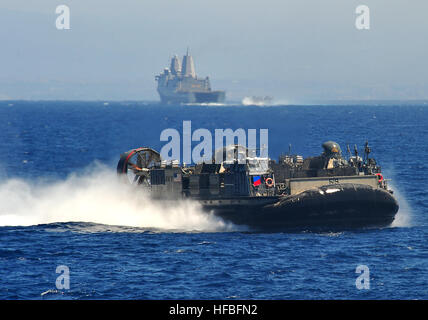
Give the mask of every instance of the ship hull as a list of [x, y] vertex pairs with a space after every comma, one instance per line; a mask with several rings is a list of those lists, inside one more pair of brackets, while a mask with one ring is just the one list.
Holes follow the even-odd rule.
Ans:
[[325, 186], [308, 190], [295, 195], [281, 196], [259, 199], [255, 197], [253, 201], [229, 202], [223, 200], [221, 204], [201, 202], [205, 209], [226, 220], [238, 225], [245, 225], [257, 230], [277, 231], [291, 229], [314, 230], [338, 230], [369, 227], [387, 227], [392, 223], [398, 210], [398, 203], [390, 193], [382, 189], [358, 184], [339, 184]]
[[201, 103], [223, 103], [225, 100], [225, 91], [211, 91], [209, 92], [177, 92], [173, 93], [159, 92], [160, 97], [162, 103], [173, 104]]

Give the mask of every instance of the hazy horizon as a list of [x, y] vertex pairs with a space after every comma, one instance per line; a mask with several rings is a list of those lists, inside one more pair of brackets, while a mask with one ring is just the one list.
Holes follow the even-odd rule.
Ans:
[[[428, 82], [427, 71], [428, 44], [425, 40], [428, 28], [428, 22], [425, 15], [428, 10], [428, 3], [408, 3], [402, 0], [393, 1], [381, 0], [374, 2], [327, 0], [288, 1], [270, 0], [265, 1], [221, 0], [211, 3], [194, 0], [175, 1], [93, 0], [87, 3], [69, 1], [3, 0], [0, 4], [0, 38], [4, 46], [0, 56], [0, 100], [105, 100], [128, 101], [137, 100], [158, 101], [154, 76], [169, 66], [169, 59], [174, 54], [183, 55], [189, 46], [195, 61], [197, 76], [210, 76], [213, 89], [226, 90], [228, 101], [239, 101], [246, 96], [273, 96], [275, 100], [298, 104], [313, 101], [398, 100], [428, 100]], [[71, 30], [56, 30], [56, 7], [61, 4], [69, 6], [71, 13]], [[357, 30], [355, 26], [356, 7], [362, 3], [370, 7], [370, 30]]]

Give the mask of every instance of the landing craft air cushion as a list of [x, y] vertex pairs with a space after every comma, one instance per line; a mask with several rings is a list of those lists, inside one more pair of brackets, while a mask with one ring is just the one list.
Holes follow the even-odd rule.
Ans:
[[[359, 157], [357, 147], [348, 160], [344, 159], [339, 145], [331, 140], [322, 145], [324, 152], [319, 156], [304, 158], [298, 155], [281, 155], [278, 161], [256, 156], [256, 151], [237, 145], [231, 145], [217, 151], [211, 162], [200, 163], [193, 166], [180, 166], [178, 161], [163, 161], [159, 153], [149, 148], [140, 148], [131, 150], [121, 155], [117, 168], [120, 177], [126, 177], [126, 181], [135, 185], [136, 189], [145, 190], [155, 199], [162, 201], [174, 199], [191, 199], [200, 203], [205, 211], [238, 225], [246, 225], [256, 230], [319, 229], [331, 230], [368, 227], [386, 227], [392, 223], [399, 207], [381, 172], [381, 168], [370, 155], [371, 150], [366, 142], [364, 150], [364, 158]], [[215, 159], [219, 159], [219, 152], [223, 157], [222, 163], [216, 163]]]

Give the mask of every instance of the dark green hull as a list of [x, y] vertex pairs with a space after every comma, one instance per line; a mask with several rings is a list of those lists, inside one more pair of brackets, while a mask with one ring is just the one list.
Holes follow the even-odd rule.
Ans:
[[[240, 225], [246, 225], [258, 230], [270, 230], [274, 231], [292, 229], [315, 230], [313, 229], [334, 230], [370, 227], [388, 227], [393, 221], [399, 207], [397, 202], [389, 192], [381, 189], [376, 189], [366, 185], [352, 184], [337, 184], [311, 189], [295, 195], [267, 197], [262, 198], [258, 197], [234, 199], [215, 201], [211, 200], [201, 201], [204, 208], [227, 221]], [[328, 190], [339, 190], [334, 192], [328, 192]]]
[[173, 92], [169, 94], [164, 93], [160, 93], [161, 102], [169, 104], [178, 104], [185, 103], [183, 104], [192, 103], [223, 103], [225, 100], [225, 91], [212, 91], [210, 92]]

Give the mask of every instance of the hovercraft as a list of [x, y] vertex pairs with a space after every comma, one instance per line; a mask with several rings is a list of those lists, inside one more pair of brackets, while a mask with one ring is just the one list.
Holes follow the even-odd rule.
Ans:
[[246, 148], [238, 145], [231, 145], [220, 150], [224, 156], [220, 164], [214, 161], [201, 163], [190, 166], [180, 165], [178, 160], [164, 161], [158, 152], [146, 147], [133, 149], [121, 155], [117, 168], [118, 174], [138, 189], [145, 190], [155, 199], [162, 201], [182, 199], [191, 199], [200, 203], [205, 211], [218, 216], [237, 225], [244, 225], [256, 230], [276, 231], [293, 229], [316, 230], [331, 230], [374, 227], [387, 227], [393, 222], [399, 206], [382, 173], [374, 158], [370, 157], [371, 150], [366, 141], [363, 157], [359, 156], [357, 147], [352, 155], [348, 146], [349, 159], [344, 159], [339, 144], [329, 140], [322, 145], [324, 150], [320, 156], [304, 158], [298, 155], [281, 155], [277, 161], [264, 157], [257, 157]]

